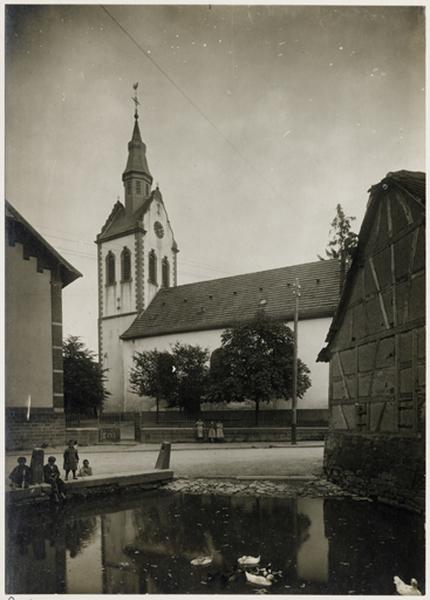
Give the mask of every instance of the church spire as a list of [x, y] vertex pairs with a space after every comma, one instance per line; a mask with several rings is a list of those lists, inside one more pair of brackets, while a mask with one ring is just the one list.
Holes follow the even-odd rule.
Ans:
[[132, 213], [140, 207], [144, 201], [149, 195], [152, 183], [152, 179], [147, 162], [146, 155], [146, 146], [142, 140], [138, 122], [139, 117], [138, 112], [139, 101], [137, 97], [137, 89], [138, 83], [134, 83], [133, 87], [135, 91], [135, 95], [132, 99], [135, 105], [134, 117], [135, 121], [131, 140], [128, 144], [128, 157], [126, 167], [122, 177], [124, 183], [125, 193], [125, 201], [126, 211]]

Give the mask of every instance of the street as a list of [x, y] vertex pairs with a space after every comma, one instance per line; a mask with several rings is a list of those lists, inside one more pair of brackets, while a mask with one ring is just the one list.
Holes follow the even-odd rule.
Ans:
[[[186, 445], [187, 449], [172, 448], [170, 465], [176, 477], [207, 477], [268, 476], [318, 475], [322, 470], [323, 448], [321, 444], [312, 446], [260, 447], [235, 447], [231, 445], [213, 448]], [[79, 448], [80, 464], [84, 458], [88, 458], [95, 475], [144, 471], [154, 468], [159, 449], [159, 444], [148, 450], [148, 445], [136, 446], [117, 446], [117, 450], [111, 447], [105, 449], [101, 446], [83, 447]], [[48, 455], [55, 456], [61, 472], [63, 467], [62, 450], [45, 450], [45, 462]], [[6, 456], [6, 477], [15, 465], [18, 453]], [[30, 454], [23, 452], [27, 459], [30, 463]]]

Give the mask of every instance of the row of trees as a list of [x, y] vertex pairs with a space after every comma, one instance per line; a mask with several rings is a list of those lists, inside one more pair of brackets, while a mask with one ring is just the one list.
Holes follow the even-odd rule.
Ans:
[[[293, 357], [294, 351], [292, 331], [283, 323], [271, 319], [260, 312], [255, 319], [226, 330], [221, 336], [221, 346], [210, 355], [208, 350], [199, 346], [177, 343], [168, 351], [153, 350], [136, 353], [133, 358], [133, 366], [130, 373], [130, 389], [140, 396], [155, 397], [158, 416], [160, 401], [165, 401], [169, 407], [177, 407], [185, 412], [192, 414], [199, 412], [201, 402], [241, 402], [248, 400], [254, 401], [257, 421], [260, 404], [275, 398], [291, 399], [293, 380]], [[78, 338], [71, 336], [64, 343], [64, 392], [66, 413], [95, 417], [99, 413], [108, 394], [105, 388], [105, 373], [93, 355]], [[302, 397], [311, 384], [308, 367], [298, 359], [298, 398]]]
[[[283, 323], [269, 318], [263, 313], [259, 313], [255, 319], [226, 330], [221, 337], [221, 347], [215, 350], [209, 358], [209, 352], [201, 347], [176, 343], [170, 351], [160, 351], [154, 350], [136, 353], [133, 358], [134, 362], [130, 377], [131, 389], [140, 396], [151, 396], [156, 398], [158, 412], [160, 398], [165, 400], [169, 406], [175, 406], [191, 414], [199, 411], [201, 401], [212, 402], [242, 402], [249, 399], [254, 402], [257, 422], [260, 404], [276, 398], [291, 399], [293, 384], [293, 362], [294, 348], [292, 331]], [[299, 359], [298, 364], [298, 398], [302, 397], [311, 384], [308, 367]]]

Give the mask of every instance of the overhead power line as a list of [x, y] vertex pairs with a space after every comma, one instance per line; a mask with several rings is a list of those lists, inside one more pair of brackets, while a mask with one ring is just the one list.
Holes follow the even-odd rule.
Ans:
[[148, 54], [145, 50], [133, 36], [113, 15], [104, 5], [99, 6], [105, 12], [124, 34], [153, 65], [175, 88], [193, 107], [200, 115], [203, 119], [207, 121], [210, 125], [228, 145], [241, 159], [253, 173], [259, 173], [259, 175], [271, 188], [276, 195], [280, 197], [280, 193], [273, 185], [263, 174], [259, 172], [255, 165], [251, 163], [210, 118], [198, 105], [191, 97], [188, 93], [184, 91], [181, 87], [158, 63], [152, 56]]

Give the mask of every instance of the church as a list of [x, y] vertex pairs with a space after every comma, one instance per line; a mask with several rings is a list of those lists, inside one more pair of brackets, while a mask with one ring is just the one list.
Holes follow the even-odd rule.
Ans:
[[[150, 398], [140, 398], [130, 390], [129, 375], [135, 352], [154, 349], [167, 350], [177, 342], [202, 346], [211, 352], [219, 347], [222, 332], [235, 323], [252, 318], [259, 310], [292, 326], [295, 305], [294, 284], [298, 278], [301, 287], [298, 355], [309, 366], [312, 385], [299, 402], [299, 413], [311, 415], [318, 421], [326, 421], [328, 412], [328, 366], [316, 360], [338, 302], [339, 292], [339, 263], [334, 260], [314, 262], [182, 285], [178, 285], [178, 247], [159, 186], [153, 187], [153, 179], [147, 161], [146, 145], [142, 140], [136, 106], [133, 131], [128, 147], [128, 157], [122, 177], [124, 188], [124, 202], [117, 201], [96, 239], [98, 261], [98, 321], [99, 355], [103, 368], [107, 369], [107, 388], [110, 394], [104, 408], [104, 413], [155, 411], [155, 401]], [[291, 401], [278, 400], [265, 407], [277, 413], [291, 406]], [[254, 406], [244, 403], [236, 408], [252, 410]], [[211, 405], [211, 409], [226, 409], [225, 405], [218, 407]]]

